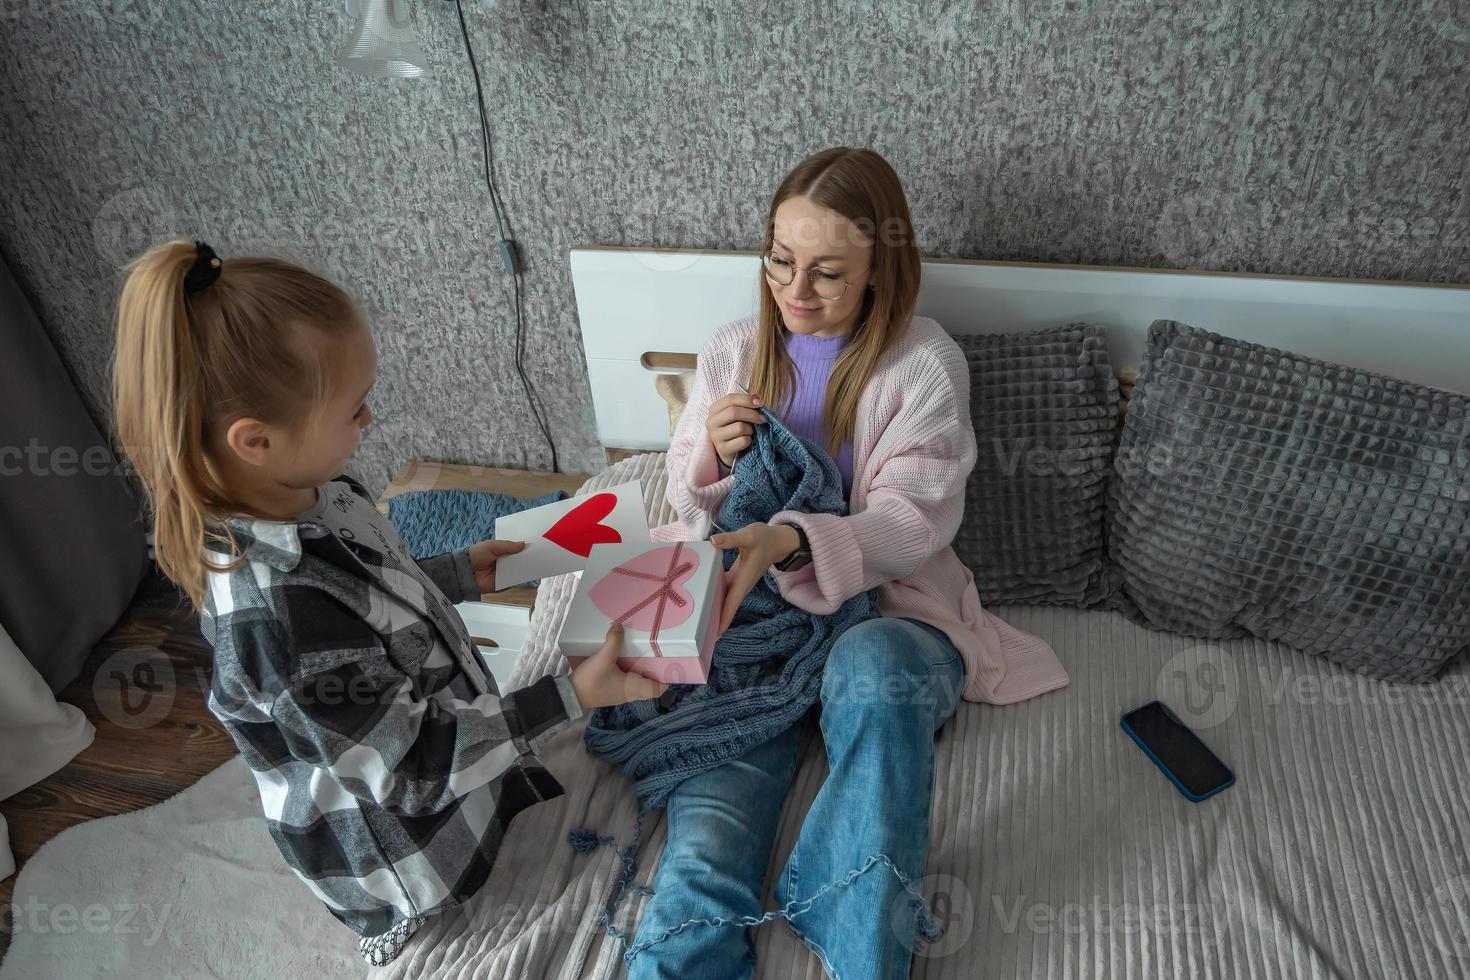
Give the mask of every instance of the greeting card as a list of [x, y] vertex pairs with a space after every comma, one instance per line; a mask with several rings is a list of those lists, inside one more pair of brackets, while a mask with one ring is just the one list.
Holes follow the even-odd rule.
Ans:
[[494, 526], [497, 540], [524, 540], [527, 546], [520, 552], [499, 558], [496, 563], [496, 586], [501, 589], [539, 578], [584, 569], [593, 548], [603, 544], [648, 543], [649, 535], [645, 505], [640, 482], [632, 481], [586, 495], [577, 496], [499, 518]]

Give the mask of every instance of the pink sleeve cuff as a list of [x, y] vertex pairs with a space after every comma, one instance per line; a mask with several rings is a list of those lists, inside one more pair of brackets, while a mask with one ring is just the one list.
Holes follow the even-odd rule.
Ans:
[[783, 596], [808, 612], [824, 615], [833, 613], [848, 599], [863, 591], [864, 573], [863, 555], [850, 526], [845, 518], [824, 514], [808, 514], [788, 509], [773, 515], [767, 523], [799, 526], [805, 532], [812, 551], [812, 561], [803, 568], [788, 572], [773, 571], [773, 576]]
[[688, 503], [695, 508], [706, 513], [712, 519], [718, 512], [733, 485], [733, 474], [721, 478], [718, 467], [719, 458], [706, 435], [696, 441], [679, 485]]
[[654, 542], [664, 542], [698, 540], [698, 536], [693, 529], [680, 518], [665, 524], [656, 526], [650, 529], [650, 540]]

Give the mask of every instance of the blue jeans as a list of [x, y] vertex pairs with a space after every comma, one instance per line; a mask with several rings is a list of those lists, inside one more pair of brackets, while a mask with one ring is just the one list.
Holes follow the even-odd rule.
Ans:
[[[843, 980], [908, 977], [917, 928], [908, 894], [892, 869], [879, 861], [843, 886], [820, 890], [863, 866], [872, 855], [885, 855], [916, 887], [924, 874], [928, 848], [935, 732], [954, 712], [965, 680], [959, 653], [941, 630], [915, 620], [880, 618], [852, 627], [833, 646], [823, 675], [819, 722], [829, 760], [829, 774], [814, 799], [775, 889], [777, 904], [809, 903], [790, 920], [790, 927], [821, 960], [828, 975]], [[633, 945], [651, 940], [692, 917], [760, 917], [763, 882], [780, 814], [796, 765], [802, 725], [797, 725], [735, 760], [684, 781], [667, 801], [667, 840]], [[690, 925], [635, 953], [628, 969], [631, 980], [751, 977], [756, 962], [749, 928], [733, 925]]]

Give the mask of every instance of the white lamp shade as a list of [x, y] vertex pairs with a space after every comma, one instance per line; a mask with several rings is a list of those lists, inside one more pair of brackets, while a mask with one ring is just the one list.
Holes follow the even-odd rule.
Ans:
[[338, 64], [347, 69], [373, 75], [396, 77], [417, 77], [428, 73], [427, 59], [412, 27], [412, 10], [410, 0], [350, 0], [349, 9], [355, 9], [358, 21], [352, 36], [337, 57]]

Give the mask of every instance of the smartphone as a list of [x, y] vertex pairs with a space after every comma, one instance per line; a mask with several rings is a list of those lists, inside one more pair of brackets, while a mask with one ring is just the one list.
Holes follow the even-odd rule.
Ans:
[[1194, 802], [1202, 801], [1232, 785], [1235, 780], [1234, 773], [1163, 702], [1155, 700], [1124, 714], [1120, 721], [1124, 730], [1175, 785], [1184, 796]]

